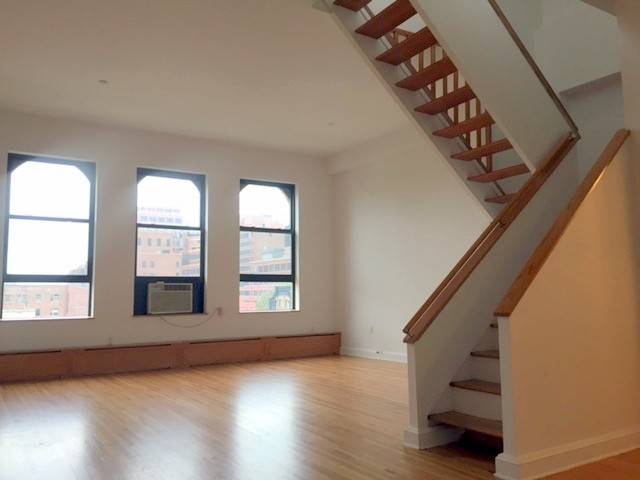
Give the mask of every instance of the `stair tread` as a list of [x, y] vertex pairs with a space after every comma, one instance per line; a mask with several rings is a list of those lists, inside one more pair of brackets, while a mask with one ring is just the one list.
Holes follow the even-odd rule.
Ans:
[[437, 43], [437, 41], [427, 26], [410, 36], [403, 41], [399, 43], [377, 57], [377, 60], [394, 65], [398, 65], [410, 59], [416, 55]]
[[508, 139], [502, 139], [495, 142], [472, 149], [468, 150], [452, 155], [453, 159], [468, 161], [477, 159], [511, 149], [513, 148]]
[[500, 383], [491, 382], [475, 379], [469, 379], [467, 380], [450, 382], [451, 387], [481, 392], [496, 395], [501, 395], [501, 387]]
[[493, 125], [495, 122], [488, 112], [485, 112], [481, 114], [470, 118], [469, 119], [441, 129], [433, 132], [434, 135], [447, 138], [452, 138]]
[[527, 173], [529, 173], [528, 167], [523, 163], [515, 165], [485, 173], [468, 177], [469, 181], [484, 183], [492, 182]]
[[498, 438], [502, 438], [502, 422], [498, 420], [492, 420], [484, 418], [453, 411], [429, 415], [429, 419], [435, 422], [452, 426]]
[[448, 94], [431, 101], [416, 108], [415, 111], [427, 114], [434, 115], [445, 112], [451, 108], [476, 98], [474, 93], [468, 85], [455, 90]]
[[499, 359], [499, 350], [493, 349], [489, 349], [491, 350], [480, 350], [471, 352], [471, 355], [477, 357]]
[[365, 7], [372, 0], [334, 0], [334, 4], [351, 10], [356, 12]]
[[432, 83], [457, 71], [457, 69], [449, 57], [445, 57], [445, 58], [434, 63], [420, 71], [396, 83], [397, 86], [403, 88], [413, 91], [415, 91], [425, 87]]
[[373, 38], [378, 39], [398, 26], [416, 14], [416, 11], [409, 0], [397, 0], [384, 9], [361, 26], [355, 32]]
[[508, 194], [495, 196], [493, 197], [486, 198], [485, 201], [491, 203], [505, 204], [510, 202], [515, 196], [517, 194], [513, 193]]

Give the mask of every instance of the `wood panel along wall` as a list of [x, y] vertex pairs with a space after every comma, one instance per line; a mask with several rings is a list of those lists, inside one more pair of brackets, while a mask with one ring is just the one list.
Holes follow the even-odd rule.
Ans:
[[187, 367], [227, 363], [285, 359], [338, 354], [341, 343], [341, 333], [315, 335], [230, 340], [188, 342], [142, 345], [58, 350], [54, 351], [7, 353], [0, 354], [0, 383], [9, 382], [60, 378]]

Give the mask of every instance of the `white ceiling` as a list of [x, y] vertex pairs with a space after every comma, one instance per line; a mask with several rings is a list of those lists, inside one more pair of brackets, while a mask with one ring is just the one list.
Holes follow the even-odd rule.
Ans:
[[311, 0], [0, 0], [0, 107], [223, 140], [319, 155], [333, 154], [407, 124], [403, 114], [328, 14], [311, 8]]

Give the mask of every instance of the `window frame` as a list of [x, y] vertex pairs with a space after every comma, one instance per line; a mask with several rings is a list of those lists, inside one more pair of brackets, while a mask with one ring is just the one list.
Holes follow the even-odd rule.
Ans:
[[[134, 295], [133, 316], [157, 315], [148, 313], [147, 308], [147, 300], [148, 284], [158, 282], [192, 283], [193, 287], [193, 294], [192, 313], [182, 315], [201, 314], [205, 312], [206, 234], [206, 176], [202, 174], [191, 173], [151, 168], [139, 167], [136, 174], [136, 218], [134, 268]], [[137, 270], [138, 258], [138, 237], [139, 228], [150, 228], [168, 230], [200, 231], [200, 276], [138, 276]], [[138, 201], [138, 188], [140, 181], [148, 176], [152, 176], [192, 181], [200, 193], [199, 204], [200, 208], [199, 217], [200, 223], [199, 227], [180, 225], [167, 225], [154, 223], [138, 222], [138, 214], [137, 209]]]
[[259, 227], [248, 227], [240, 225], [240, 218], [238, 218], [239, 232], [250, 232], [265, 233], [288, 234], [291, 236], [291, 274], [279, 274], [239, 273], [239, 284], [245, 282], [276, 283], [286, 283], [290, 282], [292, 285], [292, 304], [290, 309], [286, 310], [244, 311], [239, 311], [239, 313], [284, 313], [299, 310], [297, 282], [297, 238], [296, 215], [296, 188], [294, 184], [270, 181], [245, 179], [240, 179], [240, 186], [239, 195], [246, 186], [251, 185], [274, 187], [280, 188], [289, 196], [290, 206], [290, 224], [288, 229], [269, 228]]
[[[78, 318], [89, 318], [93, 316], [94, 270], [95, 220], [96, 194], [96, 164], [91, 162], [36, 155], [9, 153], [7, 163], [7, 173], [4, 215], [4, 232], [2, 282], [1, 288], [3, 301], [0, 305], [0, 321], [19, 321], [24, 319], [4, 319], [4, 288], [6, 283], [84, 283], [89, 284], [89, 293], [87, 315], [79, 317], [57, 317], [35, 318], [39, 320], [60, 320]], [[12, 219], [38, 221], [85, 223], [88, 227], [87, 274], [56, 275], [30, 274], [11, 274], [7, 273], [8, 260], [9, 226]], [[30, 161], [49, 164], [75, 166], [88, 178], [90, 184], [89, 215], [87, 219], [82, 219], [66, 217], [52, 217], [32, 215], [17, 215], [11, 214], [11, 175], [18, 167]]]

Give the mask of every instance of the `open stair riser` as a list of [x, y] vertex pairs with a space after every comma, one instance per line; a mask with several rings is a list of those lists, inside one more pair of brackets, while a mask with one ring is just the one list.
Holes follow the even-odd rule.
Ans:
[[[511, 177], [510, 173], [520, 168], [521, 162], [514, 165], [514, 170], [496, 173], [493, 165], [495, 156], [512, 149], [507, 139], [493, 140], [501, 136], [492, 117], [482, 106], [481, 102], [459, 72], [455, 64], [438, 43], [432, 32], [425, 26], [412, 31], [404, 30], [402, 25], [409, 20], [415, 25], [417, 13], [409, 0], [394, 0], [375, 14], [370, 7], [370, 2], [363, 0], [334, 0], [335, 7], [359, 13], [360, 23], [349, 27], [352, 33], [385, 44], [384, 51], [373, 56], [369, 60], [402, 70], [403, 78], [393, 83], [397, 89], [423, 93], [429, 101], [413, 105], [412, 109], [420, 115], [441, 117], [447, 126], [429, 130], [430, 136], [443, 138], [463, 146], [463, 150], [451, 154], [451, 158], [457, 161], [473, 163], [476, 173], [466, 175], [465, 179], [470, 189], [474, 190], [471, 184], [485, 183], [492, 192], [481, 197], [488, 205], [505, 206], [513, 197], [514, 192], [507, 192], [500, 182]], [[517, 174], [527, 175], [528, 171]]]

